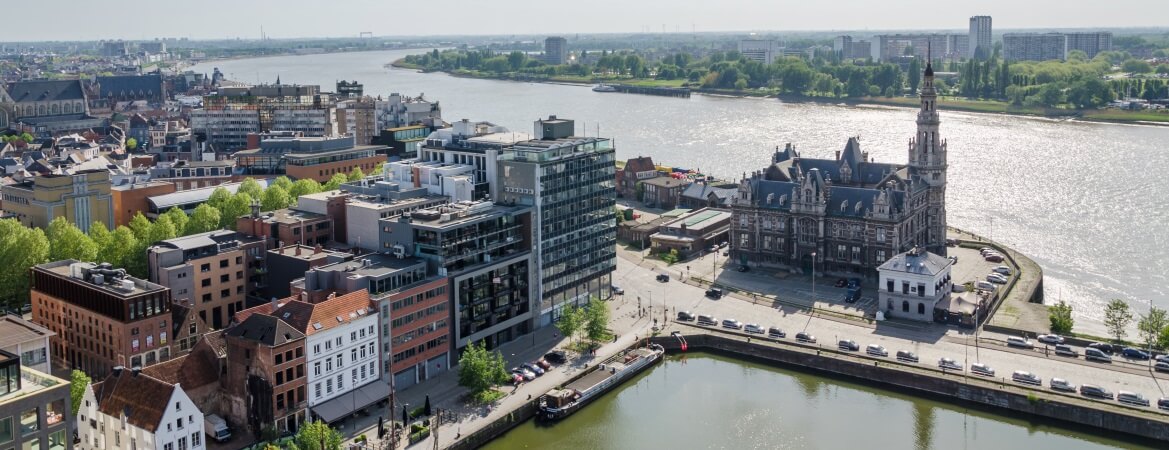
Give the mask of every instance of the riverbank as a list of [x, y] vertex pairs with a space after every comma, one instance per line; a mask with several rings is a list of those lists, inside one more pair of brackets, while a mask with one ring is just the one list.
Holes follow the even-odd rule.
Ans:
[[[938, 103], [939, 110], [1064, 119], [1094, 122], [1146, 125], [1169, 126], [1169, 111], [1134, 111], [1115, 109], [1067, 110], [1037, 107], [1015, 106], [1005, 102], [964, 100], [951, 97], [940, 97]], [[769, 90], [752, 90], [744, 91], [696, 87], [689, 87], [693, 93], [727, 97], [775, 98], [786, 103], [806, 103], [832, 105], [863, 106], [872, 105], [911, 108], [915, 109], [921, 106], [917, 97], [881, 97], [839, 98], [784, 94], [777, 94]], [[443, 73], [456, 77], [464, 78], [586, 86], [595, 84], [599, 81], [593, 77], [571, 76], [548, 76], [511, 73], [500, 75], [476, 71], [456, 70]], [[686, 80], [619, 79], [598, 80], [606, 84], [623, 84], [641, 87], [656, 87], [675, 88], [688, 87]], [[420, 66], [407, 63], [403, 57], [388, 64], [393, 67], [431, 73]]]

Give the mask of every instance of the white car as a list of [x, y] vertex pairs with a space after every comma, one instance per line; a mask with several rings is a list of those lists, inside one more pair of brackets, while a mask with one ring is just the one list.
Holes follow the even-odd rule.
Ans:
[[886, 357], [888, 356], [888, 352], [883, 346], [876, 344], [869, 344], [866, 349], [866, 353], [873, 356]]
[[1003, 275], [1008, 276], [1012, 274], [1012, 271], [1010, 267], [1005, 265], [1000, 265], [993, 268], [992, 271]]
[[[1014, 372], [1012, 376], [1012, 380], [1018, 383], [1038, 386], [1042, 386], [1042, 379], [1038, 376], [1029, 372], [1020, 370]], [[1055, 379], [1052, 379], [1052, 386], [1055, 390]]]
[[1051, 378], [1050, 382], [1050, 386], [1052, 390], [1075, 393], [1077, 390], [1077, 386], [1064, 379], [1060, 378]]
[[996, 273], [991, 273], [987, 275], [986, 280], [992, 283], [1001, 284], [1006, 284], [1008, 281], [1006, 277], [1000, 274]]
[[938, 366], [939, 368], [952, 370], [963, 371], [963, 366], [951, 358], [944, 358], [939, 359]]
[[1052, 334], [1041, 334], [1036, 337], [1036, 340], [1043, 343], [1051, 345], [1058, 345], [1064, 343], [1064, 337]]
[[746, 324], [744, 327], [744, 331], [748, 333], [761, 334], [765, 333], [765, 331], [760, 325], [756, 324]]
[[983, 363], [973, 363], [970, 368], [971, 373], [991, 377], [995, 377], [995, 370], [991, 367]]

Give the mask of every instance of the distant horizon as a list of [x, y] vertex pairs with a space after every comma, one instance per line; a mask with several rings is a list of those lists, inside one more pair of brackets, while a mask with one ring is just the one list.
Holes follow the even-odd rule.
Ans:
[[[990, 15], [995, 30], [1101, 29], [1161, 29], [1169, 26], [1164, 15], [1143, 13], [1164, 10], [1164, 0], [1117, 0], [1093, 9], [1070, 5], [1061, 0], [985, 0], [961, 12], [948, 8], [944, 11], [928, 0], [894, 0], [880, 3], [863, 0], [836, 0], [831, 8], [792, 0], [725, 0], [716, 5], [690, 0], [643, 0], [636, 2], [597, 0], [577, 8], [551, 7], [548, 3], [529, 0], [495, 0], [467, 5], [452, 0], [402, 4], [361, 0], [336, 0], [323, 9], [320, 3], [306, 0], [251, 0], [247, 1], [205, 0], [194, 7], [168, 8], [140, 0], [106, 0], [100, 9], [123, 19], [111, 27], [108, 21], [81, 21], [65, 27], [46, 27], [43, 20], [13, 20], [5, 25], [6, 42], [89, 42], [105, 40], [151, 41], [157, 39], [188, 39], [192, 41], [259, 40], [261, 33], [275, 40], [356, 38], [365, 31], [376, 37], [422, 38], [452, 36], [521, 36], [594, 34], [688, 34], [692, 31], [707, 33], [787, 33], [872, 32], [904, 30], [965, 30], [970, 16]], [[15, 18], [52, 17], [77, 9], [76, 0], [41, 0], [34, 2], [19, 1], [5, 10]], [[566, 27], [590, 31], [565, 32]]]

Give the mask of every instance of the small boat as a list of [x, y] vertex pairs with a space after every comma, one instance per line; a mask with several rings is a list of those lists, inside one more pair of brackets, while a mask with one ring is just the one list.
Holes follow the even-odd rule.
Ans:
[[599, 84], [591, 89], [595, 92], [617, 92], [616, 88], [612, 86], [603, 84]]
[[566, 417], [620, 384], [627, 379], [660, 361], [664, 353], [664, 348], [656, 344], [652, 344], [647, 347], [633, 349], [605, 363], [600, 364], [581, 378], [563, 387], [550, 390], [539, 399], [539, 407], [538, 420], [555, 421]]

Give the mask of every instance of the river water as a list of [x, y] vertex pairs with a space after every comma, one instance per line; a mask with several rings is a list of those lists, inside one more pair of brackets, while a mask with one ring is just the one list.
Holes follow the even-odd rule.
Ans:
[[1003, 449], [1061, 450], [1147, 447], [1047, 424], [1040, 424], [860, 385], [707, 354], [693, 354], [672, 358], [602, 397], [568, 418], [551, 426], [538, 426], [530, 420], [483, 447], [487, 450], [542, 449], [863, 449]]
[[[1112, 297], [1126, 300], [1140, 313], [1151, 304], [1169, 309], [1169, 136], [1169, 127], [1091, 123], [987, 114], [942, 112], [942, 132], [949, 142], [949, 224], [1001, 241], [1031, 256], [1044, 269], [1047, 302], [1063, 298], [1075, 307], [1076, 330], [1102, 334], [1103, 305]], [[914, 135], [915, 111], [903, 108], [859, 107], [825, 104], [786, 104], [773, 99], [744, 99], [696, 95], [688, 99], [592, 92], [589, 87], [470, 79], [384, 67], [387, 63], [416, 51], [392, 51], [261, 58], [204, 63], [192, 69], [209, 74], [217, 66], [231, 79], [246, 82], [274, 82], [278, 75], [284, 83], [317, 84], [330, 91], [338, 80], [358, 80], [370, 96], [395, 92], [441, 101], [444, 120], [485, 120], [530, 134], [533, 120], [551, 115], [575, 119], [581, 133], [615, 138], [618, 159], [649, 155], [658, 163], [691, 168], [736, 181], [745, 172], [763, 168], [775, 147], [791, 141], [808, 157], [832, 158], [851, 136], [860, 136], [862, 147], [879, 162], [906, 162], [909, 139]]]

